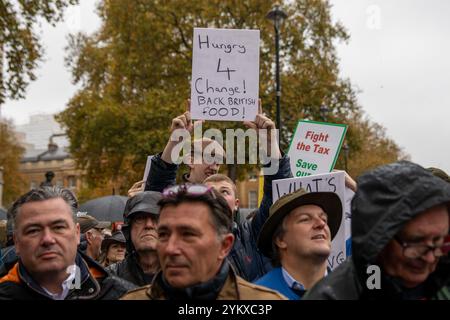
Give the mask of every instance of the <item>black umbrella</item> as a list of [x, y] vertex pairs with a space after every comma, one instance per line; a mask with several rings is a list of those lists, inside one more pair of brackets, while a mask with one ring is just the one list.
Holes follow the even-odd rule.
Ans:
[[85, 212], [100, 221], [111, 221], [109, 222], [123, 221], [123, 214], [126, 203], [128, 198], [125, 196], [120, 196], [114, 195], [112, 196], [107, 196], [95, 199], [88, 201], [80, 206], [79, 209], [80, 212]]
[[4, 209], [0, 208], [0, 220], [7, 220], [7, 213]]

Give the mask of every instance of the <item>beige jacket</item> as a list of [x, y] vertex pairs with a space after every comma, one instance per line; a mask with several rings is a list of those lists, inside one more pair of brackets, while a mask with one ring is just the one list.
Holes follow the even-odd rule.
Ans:
[[[248, 282], [236, 275], [231, 269], [223, 287], [219, 293], [217, 300], [287, 300], [286, 297], [275, 291], [262, 286], [259, 286]], [[130, 291], [121, 298], [121, 300], [165, 300], [167, 299], [161, 287], [154, 281], [149, 285], [136, 289]], [[158, 278], [157, 274], [154, 279]]]

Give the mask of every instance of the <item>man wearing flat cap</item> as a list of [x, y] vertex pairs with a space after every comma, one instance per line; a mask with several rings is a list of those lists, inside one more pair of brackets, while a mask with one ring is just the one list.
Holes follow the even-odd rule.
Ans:
[[157, 228], [159, 217], [159, 207], [157, 204], [161, 197], [161, 193], [152, 191], [146, 191], [137, 194], [129, 199], [126, 204], [124, 214], [124, 224], [121, 230], [125, 236], [128, 256], [122, 261], [111, 265], [106, 269], [111, 273], [128, 281], [138, 286], [143, 286], [150, 284], [160, 267], [158, 256], [156, 250], [157, 240], [158, 242]]
[[[85, 254], [93, 259], [97, 261], [99, 259], [101, 251], [101, 245], [104, 238], [103, 230], [109, 227], [111, 223], [104, 221], [99, 221], [94, 217], [82, 212], [77, 212], [77, 222], [79, 223], [80, 227], [81, 240], [86, 242]], [[79, 249], [84, 250], [83, 246]]]
[[331, 241], [337, 233], [342, 220], [342, 204], [337, 194], [330, 192], [317, 192], [309, 193], [302, 188], [278, 199], [270, 209], [270, 216], [263, 226], [258, 239], [258, 247], [266, 256], [270, 257], [275, 268], [254, 283], [276, 290], [291, 300], [298, 300], [302, 298], [305, 292], [327, 274], [327, 259], [331, 250]]

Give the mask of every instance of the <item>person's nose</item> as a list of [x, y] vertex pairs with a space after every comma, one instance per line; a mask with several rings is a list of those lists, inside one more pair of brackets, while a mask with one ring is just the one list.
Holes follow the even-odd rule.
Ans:
[[327, 224], [324, 220], [319, 217], [316, 217], [314, 221], [314, 228], [317, 229], [321, 229], [325, 228], [325, 227]]
[[422, 256], [422, 259], [428, 263], [430, 263], [430, 264], [435, 262], [437, 258], [436, 257], [433, 250], [428, 250], [427, 253]]
[[45, 228], [43, 231], [43, 235], [41, 241], [41, 245], [46, 246], [52, 245], [56, 243], [56, 241], [53, 234], [49, 228]]
[[153, 220], [150, 216], [146, 217], [145, 220], [144, 225], [146, 229], [155, 229], [155, 224]]
[[165, 251], [167, 255], [176, 255], [180, 254], [180, 250], [179, 243], [178, 239], [176, 235], [171, 235], [167, 241], [166, 245], [165, 246]]

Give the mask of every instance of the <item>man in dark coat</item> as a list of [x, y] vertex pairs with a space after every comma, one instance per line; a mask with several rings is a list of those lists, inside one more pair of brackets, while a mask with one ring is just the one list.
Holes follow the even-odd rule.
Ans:
[[124, 212], [124, 220], [125, 224], [122, 227], [122, 231], [126, 239], [126, 244], [128, 253], [125, 259], [111, 265], [106, 268], [109, 272], [138, 286], [143, 286], [151, 283], [156, 272], [159, 271], [159, 260], [156, 252], [157, 236], [157, 226], [159, 215], [159, 207], [157, 204], [161, 197], [159, 192], [146, 191], [137, 194], [128, 200]]
[[418, 165], [405, 161], [401, 161], [380, 167], [361, 176], [358, 180], [358, 189], [352, 201], [352, 237], [353, 255], [307, 293], [304, 299], [381, 299], [398, 300], [421, 299], [450, 299], [450, 265], [442, 250], [444, 239], [448, 232], [449, 226], [450, 185]]
[[75, 197], [69, 190], [56, 187], [45, 187], [32, 190], [20, 197], [13, 205], [10, 211], [13, 224], [13, 234], [15, 247], [19, 260], [0, 281], [0, 299], [29, 300], [66, 300], [78, 299], [82, 300], [103, 299], [117, 299], [134, 286], [121, 279], [109, 275], [103, 268], [90, 258], [76, 251], [80, 237], [80, 227], [76, 221], [77, 201]]
[[[269, 209], [272, 204], [272, 181], [292, 177], [289, 157], [282, 155], [276, 139], [272, 139], [271, 133], [276, 129], [274, 122], [263, 113], [259, 113], [253, 122], [243, 122], [246, 126], [256, 131], [261, 139], [267, 138], [266, 152], [269, 162], [263, 166], [264, 176], [264, 195], [259, 207], [252, 220], [242, 224], [234, 223], [232, 231], [235, 236], [235, 241], [229, 258], [238, 275], [248, 281], [256, 280], [272, 269], [270, 261], [259, 253], [256, 243], [259, 232], [269, 214]], [[153, 157], [149, 174], [145, 186], [145, 190], [162, 192], [167, 187], [176, 184], [176, 177], [179, 166], [172, 162], [171, 155], [177, 142], [170, 140], [162, 153]], [[229, 183], [224, 180], [216, 181], [210, 179], [219, 171], [219, 165], [215, 163], [209, 165], [202, 163], [196, 163], [189, 164], [190, 174], [183, 177], [184, 182], [195, 183], [203, 183], [207, 182], [210, 186], [214, 187], [224, 181], [234, 190], [236, 188], [233, 182]], [[192, 132], [193, 126], [188, 110], [182, 115], [172, 120], [171, 133], [177, 129], [185, 129]], [[235, 217], [238, 212], [238, 205], [233, 203], [230, 207]], [[212, 141], [202, 140], [203, 148], [207, 145]], [[223, 152], [222, 148], [218, 146], [215, 152]], [[238, 198], [234, 191], [232, 202]]]

